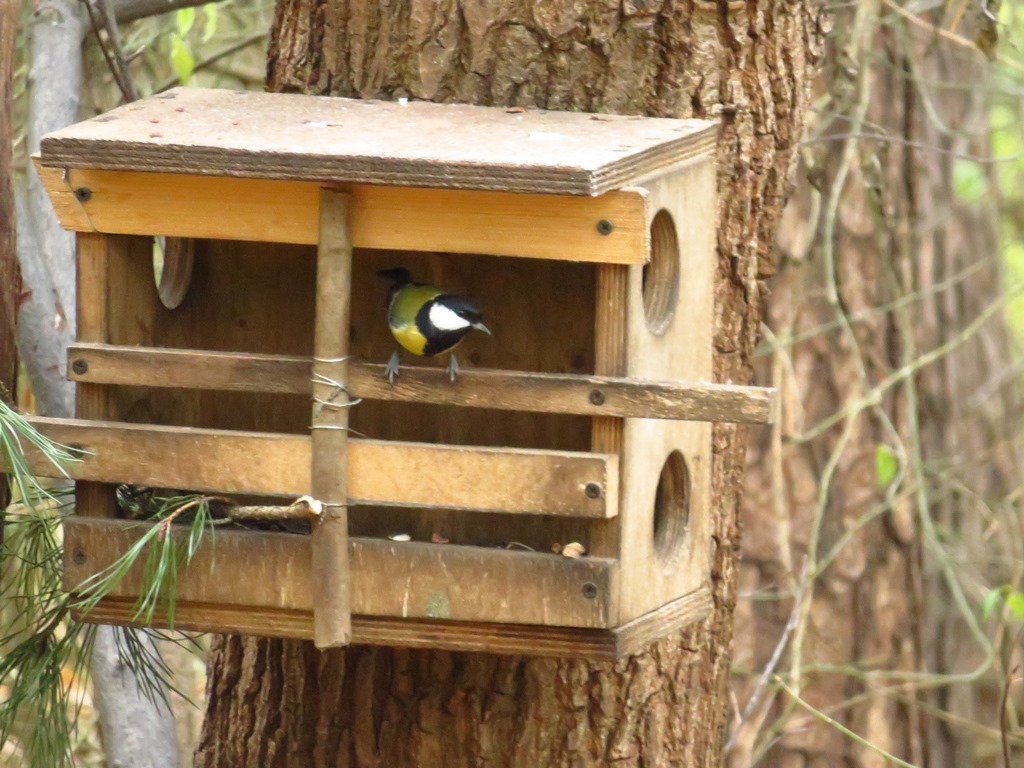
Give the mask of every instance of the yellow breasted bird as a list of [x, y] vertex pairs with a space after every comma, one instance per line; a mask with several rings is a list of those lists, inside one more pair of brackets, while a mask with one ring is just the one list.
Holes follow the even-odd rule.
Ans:
[[[465, 297], [447, 293], [438, 287], [412, 282], [410, 272], [403, 267], [379, 271], [378, 275], [392, 281], [388, 299], [388, 323], [393, 336], [404, 349], [418, 356], [432, 357], [454, 349], [473, 328], [491, 334], [483, 323], [481, 313], [471, 301]], [[387, 379], [393, 384], [399, 370], [399, 353], [395, 351], [386, 366]], [[452, 353], [447, 370], [451, 381], [455, 380], [460, 366]]]

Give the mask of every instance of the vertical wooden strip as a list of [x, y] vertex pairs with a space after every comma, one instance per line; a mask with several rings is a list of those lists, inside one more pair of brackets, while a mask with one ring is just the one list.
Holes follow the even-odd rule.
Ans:
[[[124, 241], [123, 237], [79, 232], [77, 236], [77, 291], [76, 314], [77, 337], [79, 341], [95, 343], [108, 343], [108, 290], [109, 248], [114, 247], [115, 241]], [[77, 482], [76, 487], [76, 513], [83, 516], [96, 517], [109, 515], [115, 506], [115, 492], [113, 486], [99, 483]], [[108, 387], [104, 385], [79, 383], [76, 388], [75, 412], [77, 417], [87, 419], [107, 419], [115, 416], [110, 410]]]
[[[597, 299], [595, 323], [595, 375], [624, 376], [626, 372], [627, 300], [629, 267], [621, 265], [598, 265], [597, 270]], [[592, 450], [601, 452], [618, 453], [622, 445], [623, 423], [622, 418], [608, 417], [595, 417], [592, 426]]]
[[348, 363], [351, 287], [352, 248], [350, 225], [351, 198], [347, 193], [321, 190], [320, 199], [313, 380], [311, 491], [322, 506], [322, 513], [313, 530], [312, 557], [314, 621], [314, 642], [319, 649], [347, 645], [351, 636], [349, 553], [348, 547], [347, 496]]
[[107, 298], [108, 248], [114, 239], [124, 239], [101, 234], [79, 233], [77, 237], [77, 273], [78, 299], [76, 307], [77, 315], [77, 339], [82, 342], [101, 343], [108, 341]]
[[[626, 345], [629, 273], [630, 267], [623, 265], [597, 265], [595, 329], [595, 375], [622, 376], [626, 374]], [[596, 452], [617, 454], [621, 456], [623, 444], [624, 422], [623, 418], [598, 416], [592, 419], [591, 449]], [[616, 519], [596, 524], [591, 539], [591, 554], [597, 556], [619, 558], [620, 524]]]

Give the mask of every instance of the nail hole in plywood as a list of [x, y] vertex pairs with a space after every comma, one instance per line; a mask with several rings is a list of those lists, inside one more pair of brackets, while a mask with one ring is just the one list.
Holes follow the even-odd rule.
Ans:
[[678, 287], [680, 255], [675, 225], [671, 215], [664, 208], [655, 215], [650, 228], [651, 254], [650, 262], [643, 268], [642, 287], [644, 312], [649, 330], [654, 334], [661, 335], [667, 330], [674, 314], [678, 298]]
[[175, 309], [182, 303], [188, 290], [192, 274], [194, 255], [194, 241], [188, 238], [154, 237], [153, 258], [154, 278], [161, 302], [167, 309]]
[[667, 458], [661, 471], [655, 495], [653, 524], [654, 546], [657, 557], [663, 561], [670, 561], [681, 555], [683, 551], [690, 518], [690, 475], [685, 459], [679, 451], [674, 450]]

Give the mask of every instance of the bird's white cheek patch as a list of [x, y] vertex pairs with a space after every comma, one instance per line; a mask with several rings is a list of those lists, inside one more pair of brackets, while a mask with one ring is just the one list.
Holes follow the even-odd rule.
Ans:
[[463, 318], [446, 306], [439, 304], [435, 304], [430, 308], [429, 315], [430, 324], [439, 330], [448, 331], [460, 330], [468, 327], [472, 324]]

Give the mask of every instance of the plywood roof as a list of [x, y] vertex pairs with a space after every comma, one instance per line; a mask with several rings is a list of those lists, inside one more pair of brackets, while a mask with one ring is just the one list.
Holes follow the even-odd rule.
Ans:
[[596, 195], [625, 186], [694, 157], [713, 152], [716, 124], [705, 121], [495, 108], [410, 101], [406, 103], [223, 90], [179, 88], [111, 111], [43, 137], [42, 163], [49, 166], [263, 178], [586, 195]]

